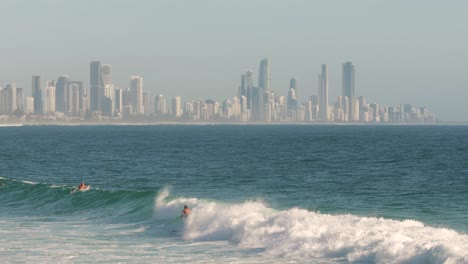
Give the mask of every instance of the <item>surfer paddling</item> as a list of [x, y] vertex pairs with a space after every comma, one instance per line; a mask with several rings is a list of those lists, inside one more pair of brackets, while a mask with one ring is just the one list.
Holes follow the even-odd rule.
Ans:
[[85, 185], [85, 183], [83, 182], [81, 183], [80, 184], [77, 188], [79, 190], [85, 190], [89, 188], [89, 185]]
[[191, 209], [186, 205], [185, 204], [184, 208], [181, 213], [181, 218], [185, 218], [191, 213]]

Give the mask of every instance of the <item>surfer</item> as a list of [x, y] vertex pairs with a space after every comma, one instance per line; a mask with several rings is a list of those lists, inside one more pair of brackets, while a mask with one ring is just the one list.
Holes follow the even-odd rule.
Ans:
[[83, 182], [79, 184], [81, 185], [78, 186], [78, 190], [82, 190], [87, 188], [88, 186], [84, 184], [86, 183]]
[[191, 213], [191, 209], [186, 205], [185, 204], [183, 211], [182, 209], [181, 216], [183, 218], [185, 218]]

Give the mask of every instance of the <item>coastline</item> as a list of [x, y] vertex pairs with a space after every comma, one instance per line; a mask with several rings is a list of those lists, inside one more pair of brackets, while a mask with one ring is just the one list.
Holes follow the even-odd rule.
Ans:
[[240, 122], [200, 121], [152, 121], [130, 120], [125, 121], [123, 120], [86, 120], [78, 121], [48, 120], [46, 121], [28, 121], [6, 122], [0, 122], [0, 127], [37, 126], [98, 126], [105, 125], [128, 126], [140, 126], [163, 125], [238, 125], [242, 126], [259, 125], [273, 125], [278, 126], [285, 125], [292, 126], [290, 125], [307, 126], [311, 125], [314, 126], [468, 126], [468, 122], [439, 122], [430, 124], [418, 123], [373, 123], [351, 122]]

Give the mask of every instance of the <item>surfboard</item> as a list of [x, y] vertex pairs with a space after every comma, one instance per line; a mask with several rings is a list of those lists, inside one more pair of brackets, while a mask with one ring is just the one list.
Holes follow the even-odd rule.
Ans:
[[73, 193], [79, 191], [83, 192], [89, 190], [91, 186], [92, 185], [87, 185], [81, 189], [79, 189], [76, 187], [70, 192]]
[[87, 185], [85, 186], [81, 189], [78, 191], [86, 191], [90, 189], [91, 185]]

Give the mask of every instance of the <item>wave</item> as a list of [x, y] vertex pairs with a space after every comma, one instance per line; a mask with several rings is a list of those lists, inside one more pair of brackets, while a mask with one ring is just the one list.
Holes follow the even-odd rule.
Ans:
[[[365, 217], [347, 214], [343, 215], [324, 214], [297, 208], [279, 210], [268, 207], [264, 201], [256, 200], [237, 203], [230, 203], [190, 197], [171, 197], [170, 188], [162, 188], [159, 192], [122, 190], [111, 191], [95, 189], [85, 192], [70, 193], [73, 187], [6, 179], [0, 177], [0, 209], [22, 210], [33, 213], [60, 214], [88, 213], [88, 217], [102, 218], [106, 221], [118, 221], [128, 223], [139, 223], [137, 233], [163, 234], [161, 227], [165, 227], [170, 235], [176, 234], [188, 242], [219, 241], [226, 241], [244, 249], [254, 249], [268, 256], [298, 259], [336, 259], [340, 261], [366, 263], [468, 263], [468, 235], [459, 233], [450, 229], [427, 226], [421, 222], [413, 220], [396, 220], [373, 217]], [[184, 204], [193, 209], [191, 215], [182, 223], [179, 216]]]
[[332, 258], [350, 262], [369, 263], [468, 263], [468, 235], [458, 233], [454, 230], [426, 226], [421, 222], [413, 220], [405, 220], [401, 221], [374, 217], [363, 217], [352, 215], [333, 215], [296, 208], [280, 211], [267, 207], [263, 201], [248, 201], [236, 204], [229, 204], [193, 198], [181, 198], [167, 200], [170, 191], [166, 189], [160, 192], [155, 200], [155, 213], [162, 216], [174, 215], [185, 204], [192, 208], [192, 214], [185, 220], [183, 238], [188, 241], [229, 241], [243, 248], [251, 248], [262, 249], [264, 254], [281, 257], [294, 258]]
[[101, 216], [106, 214], [111, 215], [114, 220], [118, 218], [122, 221], [137, 222], [151, 219], [153, 210], [153, 198], [156, 192], [148, 191], [114, 190], [104, 190], [92, 187], [91, 189], [85, 192], [74, 192], [75, 186], [58, 185], [21, 180], [9, 179], [0, 177], [0, 198], [2, 202], [0, 205], [4, 212], [9, 211], [15, 213], [22, 212], [27, 215], [76, 214], [90, 215], [94, 217]]

